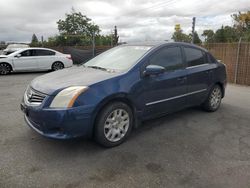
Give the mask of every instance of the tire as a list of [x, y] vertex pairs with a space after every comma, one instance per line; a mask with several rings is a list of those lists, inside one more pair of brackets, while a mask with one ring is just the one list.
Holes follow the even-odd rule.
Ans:
[[0, 66], [0, 75], [6, 75], [10, 73], [12, 69], [10, 65], [6, 63], [1, 63]]
[[202, 106], [204, 110], [210, 112], [214, 112], [218, 110], [220, 106], [222, 98], [222, 90], [220, 86], [219, 85], [215, 85], [211, 90], [209, 94], [207, 99], [206, 100], [203, 104]]
[[133, 115], [132, 111], [130, 107], [124, 103], [120, 102], [114, 102], [104, 107], [97, 119], [95, 126], [95, 141], [101, 145], [105, 147], [112, 147], [117, 146], [125, 141], [126, 139], [129, 135], [132, 129], [133, 125]]
[[60, 70], [64, 68], [64, 64], [61, 62], [54, 62], [52, 66], [52, 71], [55, 71]]

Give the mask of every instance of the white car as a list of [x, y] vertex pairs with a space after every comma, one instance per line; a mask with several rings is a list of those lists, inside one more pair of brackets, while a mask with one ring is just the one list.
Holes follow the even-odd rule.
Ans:
[[0, 55], [0, 75], [3, 75], [7, 74], [11, 72], [26, 71], [34, 71], [53, 70], [53, 71], [61, 69], [68, 67], [71, 67], [73, 64], [70, 54], [63, 54], [57, 51], [51, 49], [43, 48], [28, 48], [20, 50], [19, 50], [15, 52], [8, 55]]
[[6, 55], [8, 55], [14, 52], [25, 48], [29, 48], [30, 46], [26, 44], [9, 44], [5, 50], [3, 50], [3, 54]]

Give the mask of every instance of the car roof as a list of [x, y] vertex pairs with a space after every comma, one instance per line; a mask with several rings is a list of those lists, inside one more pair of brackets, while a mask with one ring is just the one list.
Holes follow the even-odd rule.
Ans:
[[21, 50], [48, 50], [55, 51], [55, 50], [48, 48], [34, 47], [27, 47], [29, 48], [24, 48]]
[[10, 54], [10, 56], [13, 56], [24, 51], [29, 50], [35, 50], [39, 49], [44, 50], [49, 50], [54, 52], [58, 54], [62, 53], [55, 50], [47, 48], [32, 47], [28, 47], [30, 48], [23, 48], [16, 51]]
[[182, 46], [186, 46], [190, 47], [197, 48], [206, 52], [209, 52], [206, 49], [194, 44], [183, 42], [174, 42], [158, 41], [148, 41], [146, 42], [129, 43], [125, 44], [122, 46], [126, 45], [124, 46], [150, 46], [156, 48], [162, 46], [169, 46], [178, 44], [178, 45]]

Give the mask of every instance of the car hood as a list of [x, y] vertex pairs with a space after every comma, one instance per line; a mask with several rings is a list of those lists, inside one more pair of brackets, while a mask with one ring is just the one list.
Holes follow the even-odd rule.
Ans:
[[54, 72], [43, 75], [36, 78], [31, 82], [30, 86], [34, 89], [41, 92], [49, 95], [53, 95], [54, 92], [61, 89], [71, 86], [89, 86], [98, 82], [120, 75], [122, 73], [116, 72], [108, 72], [103, 70], [99, 70], [91, 68], [84, 68], [82, 65], [81, 67], [77, 67], [69, 68]]

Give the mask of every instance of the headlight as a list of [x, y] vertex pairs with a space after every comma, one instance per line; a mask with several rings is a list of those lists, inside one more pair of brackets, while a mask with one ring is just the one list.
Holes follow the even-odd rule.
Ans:
[[73, 106], [75, 101], [79, 95], [88, 89], [88, 87], [84, 86], [71, 86], [73, 87], [69, 87], [59, 92], [55, 97], [50, 105], [50, 107], [55, 108], [69, 108]]

